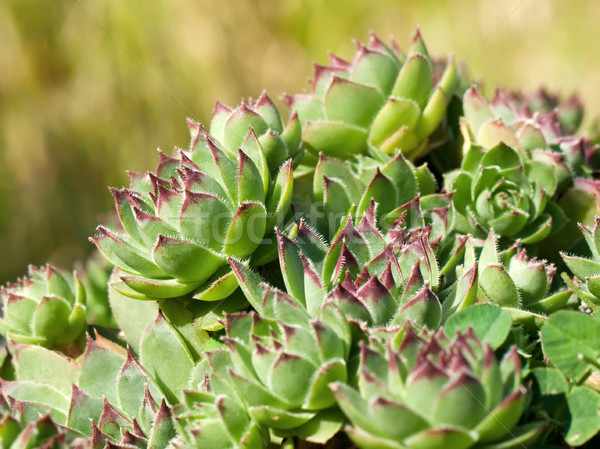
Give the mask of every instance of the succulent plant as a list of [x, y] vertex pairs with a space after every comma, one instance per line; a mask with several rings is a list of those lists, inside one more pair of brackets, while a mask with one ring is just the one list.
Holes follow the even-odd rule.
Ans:
[[394, 43], [390, 48], [372, 34], [367, 47], [359, 44], [355, 59], [350, 63], [332, 55], [329, 66], [315, 65], [316, 71], [311, 83], [311, 92], [287, 97], [290, 109], [297, 112], [303, 127], [302, 137], [307, 151], [304, 164], [315, 164], [318, 153], [345, 159], [356, 154], [393, 155], [400, 150], [408, 160], [413, 160], [425, 154], [437, 144], [431, 136], [444, 118], [449, 99], [453, 95], [456, 73], [454, 62], [451, 57], [442, 75], [435, 70], [418, 29], [412, 40], [407, 56], [400, 55]]
[[397, 349], [389, 340], [386, 344], [376, 341], [362, 343], [358, 389], [338, 381], [332, 385], [338, 404], [352, 424], [345, 430], [358, 447], [378, 449], [423, 448], [468, 448], [477, 445], [483, 447], [508, 447], [512, 444], [526, 446], [534, 442], [545, 426], [544, 422], [516, 427], [526, 407], [528, 393], [521, 380], [521, 364], [514, 346], [499, 363], [490, 347], [482, 345], [472, 330], [448, 339], [442, 332], [418, 334], [409, 325], [401, 331], [402, 338]]
[[[247, 405], [249, 414], [256, 423], [271, 429], [280, 436], [300, 436], [316, 442], [325, 442], [338, 431], [344, 419], [335, 408], [335, 400], [328, 386], [332, 381], [346, 382], [348, 376], [346, 364], [350, 349], [350, 325], [335, 308], [329, 308], [321, 318], [312, 318], [294, 298], [282, 292], [265, 287], [262, 316], [252, 313], [229, 314], [226, 319], [226, 336], [224, 340], [229, 350], [222, 350], [207, 354], [211, 367], [222, 382], [228, 382]], [[315, 435], [314, 430], [320, 427], [326, 428]]]
[[[394, 226], [396, 221], [400, 219], [411, 201], [417, 198], [422, 213], [426, 218], [426, 222], [411, 223], [412, 227], [429, 225], [436, 219], [428, 215], [448, 215], [450, 202], [447, 196], [436, 194], [436, 182], [426, 164], [416, 167], [404, 157], [401, 152], [386, 163], [380, 163], [369, 157], [357, 157], [355, 161], [351, 162], [320, 155], [312, 180], [312, 193], [306, 219], [323, 233], [333, 236], [349, 213], [357, 222], [370, 206], [372, 202], [376, 202], [377, 225], [381, 230], [386, 230]], [[323, 217], [313, 217], [321, 211], [311, 209], [322, 204], [322, 213]]]
[[514, 324], [521, 325], [528, 331], [538, 332], [545, 320], [547, 315], [565, 307], [572, 296], [572, 290], [562, 288], [550, 294], [555, 269], [554, 265], [546, 261], [528, 257], [525, 250], [517, 251], [516, 245], [504, 252], [498, 252], [496, 247], [497, 237], [491, 230], [477, 258], [471, 239], [465, 245], [464, 265], [457, 267], [457, 281], [452, 290], [443, 303], [443, 314], [445, 318], [456, 312], [476, 303], [492, 303], [510, 312]]
[[[153, 380], [131, 353], [97, 335], [96, 341], [88, 337], [86, 351], [77, 364], [72, 360], [41, 347], [28, 345], [17, 345], [15, 361], [16, 379], [12, 381], [0, 380], [3, 394], [17, 402], [27, 416], [38, 416], [48, 414], [56, 424], [81, 438], [78, 447], [93, 448], [112, 444], [126, 446], [166, 448], [171, 440], [176, 436], [171, 411], [158, 383]], [[45, 367], [39, 370], [40, 363]]]
[[576, 134], [581, 122], [583, 113], [578, 99], [574, 97], [561, 104], [556, 97], [542, 90], [528, 96], [497, 89], [494, 98], [488, 103], [473, 85], [464, 95], [464, 123], [467, 129], [463, 128], [463, 134], [468, 137], [468, 141], [490, 148], [502, 142], [514, 148], [529, 152], [535, 160], [554, 159], [560, 187], [567, 184], [573, 173], [577, 176], [587, 176], [589, 172], [598, 168], [598, 145], [594, 145], [584, 135]]
[[85, 291], [83, 286], [75, 274], [72, 283], [54, 267], [48, 265], [41, 268], [29, 267], [29, 276], [21, 279], [16, 283], [8, 285], [2, 288], [1, 293], [3, 305], [0, 323], [0, 333], [9, 340], [19, 343], [38, 344], [50, 348], [55, 348], [70, 354], [75, 355], [80, 351], [85, 341], [86, 322]]
[[[266, 93], [233, 109], [217, 102], [208, 130], [190, 119], [191, 145], [168, 156], [160, 152], [157, 170], [144, 174], [130, 173], [130, 187], [112, 190], [117, 210], [113, 222], [100, 227], [93, 241], [107, 262], [99, 262], [96, 254], [72, 278], [50, 266], [30, 269], [29, 276], [3, 288], [0, 332], [8, 341], [0, 350], [0, 448], [150, 449], [205, 448], [246, 449], [360, 448], [365, 449], [498, 449], [591, 444], [600, 431], [600, 415], [588, 411], [600, 409], [600, 321], [594, 316], [600, 308], [600, 195], [598, 137], [577, 134], [583, 109], [575, 99], [564, 102], [544, 90], [528, 96], [500, 90], [489, 103], [473, 87], [459, 97], [467, 82], [452, 61], [431, 61], [418, 30], [406, 56], [372, 36], [350, 64], [332, 55], [329, 67], [317, 66], [311, 92], [285, 97], [293, 112], [286, 126]], [[575, 277], [553, 275], [561, 263], [556, 248]]]
[[[252, 128], [243, 139], [241, 147], [232, 152], [225, 149], [197, 124], [191, 124], [192, 142], [189, 153], [177, 149], [174, 158], [161, 154], [156, 172], [143, 175], [131, 173], [131, 188], [112, 190], [123, 230], [111, 230], [103, 226], [98, 227], [99, 234], [92, 239], [104, 256], [124, 272], [119, 283], [114, 285], [119, 291], [141, 299], [177, 297], [194, 292], [196, 300], [213, 301], [225, 298], [238, 287], [225, 257], [250, 258], [259, 265], [268, 261], [272, 257], [267, 245], [262, 244], [263, 238], [269, 237], [275, 224], [282, 222], [289, 208], [293, 182], [291, 160], [283, 164], [275, 176], [271, 176], [263, 147]], [[232, 126], [225, 129], [226, 135], [240, 131]]]
[[25, 408], [20, 403], [5, 395], [3, 391], [0, 391], [0, 432], [1, 438], [0, 443], [3, 448], [35, 448], [40, 447], [57, 449], [68, 448], [83, 448], [77, 434], [55, 423], [48, 414], [41, 416], [34, 413], [27, 413]]
[[592, 257], [588, 258], [576, 255], [572, 255], [562, 252], [561, 255], [565, 263], [575, 277], [571, 280], [563, 273], [563, 278], [580, 299], [595, 311], [600, 305], [600, 216], [596, 216], [594, 226], [591, 227], [580, 225], [581, 229]]
[[489, 150], [474, 145], [469, 148], [462, 162], [461, 169], [446, 174], [444, 182], [446, 190], [454, 192], [452, 199], [454, 207], [454, 227], [456, 231], [484, 239], [492, 227], [496, 233], [510, 242], [518, 240], [525, 244], [537, 243], [559, 230], [566, 220], [563, 212], [552, 199], [558, 185], [557, 173], [552, 166], [545, 163], [527, 158], [523, 153], [501, 142]]
[[246, 407], [236, 394], [217, 394], [207, 391], [198, 391], [190, 390], [185, 392], [184, 403], [175, 410], [177, 427], [183, 440], [192, 447], [217, 447], [225, 449], [264, 449], [269, 440], [268, 433], [257, 425], [248, 414]]
[[328, 246], [302, 221], [294, 241], [278, 233], [279, 256], [281, 271], [286, 290], [303, 304], [312, 316], [319, 316], [323, 304], [335, 304], [348, 319], [371, 326], [384, 326], [396, 323], [403, 323], [405, 319], [416, 319], [434, 328], [439, 324], [441, 309], [439, 300], [435, 294], [439, 280], [437, 261], [426, 236], [400, 245], [398, 239], [393, 243], [385, 238], [374, 225], [374, 214], [372, 206], [366, 212], [356, 228], [350, 218]]
[[551, 92], [544, 88], [541, 88], [528, 95], [513, 93], [509, 96], [516, 97], [517, 102], [531, 114], [537, 113], [541, 115], [545, 114], [558, 116], [561, 135], [573, 134], [578, 131], [583, 121], [584, 109], [580, 99], [575, 93], [563, 100], [557, 93]]

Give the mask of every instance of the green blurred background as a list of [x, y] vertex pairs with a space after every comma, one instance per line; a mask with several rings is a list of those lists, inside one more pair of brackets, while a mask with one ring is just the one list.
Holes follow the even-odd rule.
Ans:
[[312, 61], [326, 63], [328, 49], [347, 59], [353, 55], [352, 37], [365, 42], [371, 29], [385, 40], [391, 33], [404, 49], [418, 24], [433, 56], [443, 56], [452, 51], [467, 64], [474, 79], [485, 79], [488, 95], [496, 85], [527, 90], [543, 85], [567, 94], [577, 90], [586, 103], [588, 121], [600, 112], [598, 97], [600, 62], [598, 56], [600, 2], [589, 0], [479, 0], [235, 0], [180, 0], [172, 2], [117, 0], [0, 0], [0, 279], [3, 283], [25, 273], [28, 262], [38, 265], [50, 261], [67, 268], [93, 250], [87, 239], [112, 203], [107, 185], [120, 186], [127, 182], [125, 170], [144, 171], [155, 167], [157, 146], [169, 153], [174, 145], [188, 146], [186, 116], [208, 124], [215, 99], [234, 106], [244, 97], [258, 96], [264, 87], [275, 101], [284, 92], [295, 93], [306, 87]]

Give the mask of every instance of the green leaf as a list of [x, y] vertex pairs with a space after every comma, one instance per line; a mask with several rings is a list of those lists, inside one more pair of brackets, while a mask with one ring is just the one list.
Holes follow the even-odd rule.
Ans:
[[216, 252], [220, 252], [222, 248], [226, 233], [227, 228], [232, 218], [232, 212], [222, 200], [213, 195], [202, 193], [194, 193], [187, 190], [180, 218], [180, 223], [181, 235], [186, 239], [199, 242]]
[[394, 186], [391, 180], [387, 177], [377, 168], [375, 173], [363, 195], [358, 205], [357, 214], [358, 217], [362, 216], [369, 206], [373, 199], [378, 204], [378, 212], [383, 215], [392, 210], [398, 202], [396, 198]]
[[463, 371], [456, 378], [449, 382], [439, 396], [431, 417], [432, 421], [435, 426], [455, 426], [465, 428], [473, 428], [488, 412], [485, 407], [485, 402], [486, 394], [484, 389], [479, 380], [470, 374]]
[[227, 255], [238, 258], [243, 258], [249, 256], [260, 244], [265, 234], [266, 224], [266, 210], [264, 205], [260, 203], [242, 203], [233, 217], [226, 234], [223, 250]]
[[17, 345], [15, 349], [16, 350], [15, 365], [17, 379], [20, 381], [33, 381], [52, 386], [67, 396], [71, 394], [72, 384], [76, 383], [78, 373], [76, 366], [65, 357], [56, 352], [44, 348], [39, 346]]
[[[481, 160], [481, 165], [486, 167], [493, 166], [497, 166], [503, 169], [511, 168], [520, 166], [523, 162], [519, 153], [514, 149], [504, 144], [499, 144], [485, 153], [484, 154]], [[553, 173], [549, 174], [553, 176]]]
[[479, 285], [480, 289], [483, 294], [483, 299], [504, 307], [518, 307], [520, 302], [518, 291], [516, 286], [503, 266], [499, 264], [497, 265], [489, 265], [480, 272]]
[[266, 199], [266, 207], [268, 215], [268, 221], [266, 227], [266, 233], [272, 232], [273, 228], [280, 225], [284, 220], [290, 206], [293, 192], [293, 165], [290, 159], [280, 168], [275, 181], [271, 186]]
[[445, 91], [439, 85], [434, 91], [422, 112], [420, 119], [414, 130], [415, 134], [419, 140], [425, 139], [434, 132], [444, 117], [446, 112], [446, 108], [448, 104], [449, 99]]
[[239, 166], [238, 171], [238, 203], [251, 202], [264, 203], [266, 193], [264, 186], [263, 179], [258, 168], [251, 158], [240, 149], [238, 153]]
[[405, 446], [417, 449], [439, 448], [466, 449], [471, 447], [477, 441], [477, 433], [459, 428], [446, 427], [442, 433], [439, 429], [431, 429], [413, 435], [405, 440]]
[[375, 51], [361, 52], [354, 64], [351, 75], [351, 80], [355, 82], [373, 86], [379, 90], [382, 94], [387, 96], [391, 91], [396, 80], [399, 70], [397, 59], [391, 57]]
[[329, 408], [331, 409], [322, 410], [307, 422], [286, 432], [282, 430], [274, 431], [279, 436], [296, 436], [311, 443], [324, 444], [332, 438], [341, 428], [345, 421], [345, 417], [338, 408]]
[[100, 418], [103, 408], [103, 399], [88, 394], [78, 388], [74, 384], [66, 425], [81, 432], [88, 437], [92, 437], [92, 419], [96, 424]]
[[367, 133], [363, 129], [342, 123], [321, 121], [308, 121], [304, 128], [303, 138], [306, 146], [316, 153], [322, 152], [328, 155], [345, 159], [353, 155], [366, 152]]
[[567, 430], [565, 438], [568, 443], [573, 446], [580, 446], [585, 443], [600, 431], [600, 415], [597, 410], [600, 410], [600, 395], [595, 391], [585, 386], [575, 387], [567, 399], [568, 409], [568, 413], [565, 424]]
[[[131, 298], [122, 294], [111, 287], [108, 292], [110, 307], [114, 317], [119, 327], [123, 333], [128, 344], [136, 353], [139, 353], [141, 338], [146, 328], [156, 319], [158, 312], [158, 307], [156, 301], [145, 301]], [[120, 270], [115, 270], [111, 277], [111, 283], [120, 278]], [[136, 319], [130, 319], [133, 315]]]
[[34, 316], [38, 303], [35, 299], [23, 296], [9, 294], [7, 299], [3, 298], [3, 316], [9, 326], [11, 331], [20, 334], [27, 335], [31, 335], [32, 331], [31, 326], [32, 317]]
[[384, 101], [383, 96], [375, 88], [343, 79], [344, 78], [334, 77], [327, 91], [324, 101], [325, 111], [329, 120], [347, 123], [351, 125], [364, 128], [368, 127]]
[[228, 258], [228, 261], [243, 293], [248, 301], [257, 312], [261, 313], [263, 309], [262, 302], [264, 294], [264, 290], [262, 287], [262, 280], [258, 274], [257, 274], [248, 267], [239, 261], [232, 258]]
[[352, 206], [352, 200], [348, 196], [348, 188], [344, 185], [342, 181], [335, 178], [331, 178], [323, 177], [323, 182], [324, 196], [323, 200], [327, 213], [326, 219], [329, 225], [330, 229], [337, 229], [342, 221], [348, 214]]
[[420, 54], [415, 54], [410, 56], [401, 69], [392, 92], [393, 97], [404, 98], [413, 100], [419, 109], [423, 109], [428, 98], [433, 88], [432, 71], [431, 63], [428, 58]]
[[402, 98], [390, 98], [383, 108], [379, 111], [372, 124], [369, 136], [369, 142], [376, 147], [383, 145], [386, 141], [390, 139], [394, 140], [393, 137], [397, 131], [404, 127], [410, 132], [418, 123], [421, 111], [416, 102], [410, 99]]
[[541, 331], [541, 341], [544, 354], [556, 368], [569, 378], [577, 380], [582, 377], [590, 366], [586, 361], [580, 359], [579, 355], [595, 361], [600, 355], [600, 321], [587, 314], [576, 311], [559, 311], [549, 316]]
[[587, 277], [592, 277], [596, 276], [600, 274], [600, 263], [593, 260], [581, 257], [575, 256], [571, 256], [561, 253], [563, 259], [568, 268], [582, 281]]
[[[223, 328], [223, 322], [226, 314], [234, 313], [246, 308], [250, 305], [242, 292], [234, 289], [231, 294], [218, 301], [198, 301], [193, 308], [195, 318], [193, 324], [199, 328], [208, 331], [217, 331]], [[230, 276], [237, 286], [237, 280], [231, 271]]]
[[179, 297], [192, 292], [201, 285], [201, 282], [181, 282], [176, 279], [151, 279], [139, 276], [124, 275], [120, 278], [129, 288], [148, 297], [161, 299]]
[[155, 380], [170, 402], [175, 403], [183, 399], [182, 389], [189, 387], [190, 373], [194, 367], [195, 363], [188, 349], [180, 336], [165, 319], [160, 312], [157, 319], [147, 330], [141, 342], [140, 359], [142, 364], [148, 372]]
[[202, 301], [210, 302], [223, 300], [232, 294], [238, 286], [237, 280], [234, 274], [231, 270], [230, 266], [223, 266], [213, 274], [213, 276], [201, 286], [201, 288], [195, 291], [193, 298]]
[[512, 131], [503, 123], [501, 119], [497, 119], [486, 122], [482, 125], [476, 137], [476, 142], [486, 148], [492, 148], [502, 143], [503, 143], [514, 149], [520, 149], [520, 145], [518, 140]]
[[530, 370], [530, 375], [535, 379], [535, 383], [541, 395], [544, 396], [566, 394], [569, 389], [569, 385], [565, 377], [556, 369], [548, 366], [538, 367]]
[[80, 369], [79, 378], [77, 384], [80, 389], [99, 398], [105, 397], [110, 403], [117, 404], [119, 403], [117, 388], [117, 380], [119, 376], [126, 359], [125, 355], [102, 346], [97, 342], [88, 337], [86, 351], [80, 364]]
[[465, 333], [470, 326], [482, 343], [488, 342], [494, 350], [501, 346], [507, 338], [511, 328], [512, 323], [510, 313], [497, 306], [489, 304], [479, 304], [466, 308], [451, 316], [448, 319], [444, 327], [445, 333], [450, 337], [459, 331]]
[[463, 98], [464, 115], [472, 133], [477, 137], [480, 127], [486, 122], [494, 119], [494, 115], [486, 101], [481, 95], [475, 86], [472, 86], [465, 94]]
[[215, 272], [217, 268], [226, 263], [223, 257], [209, 249], [188, 241], [163, 236], [159, 236], [158, 241], [154, 249], [153, 256], [155, 262], [164, 272], [177, 279], [184, 281], [202, 281], [207, 279]]
[[149, 276], [160, 277], [166, 275], [152, 261], [140, 254], [141, 251], [129, 245], [115, 235], [110, 231], [101, 226], [97, 228], [99, 235], [95, 236], [92, 240], [101, 253], [114, 265], [129, 272], [140, 273]]
[[174, 421], [170, 409], [163, 400], [156, 415], [148, 441], [148, 448], [159, 449], [166, 449], [171, 441], [173, 439], [178, 435], [174, 426]]
[[277, 232], [279, 262], [283, 279], [287, 292], [304, 303], [305, 303], [304, 282], [304, 265], [297, 245], [283, 234]]
[[394, 318], [391, 324], [401, 325], [404, 321], [409, 320], [415, 322], [421, 326], [425, 325], [432, 330], [437, 329], [440, 323], [441, 319], [442, 308], [438, 298], [430, 289], [425, 287], [401, 308]]

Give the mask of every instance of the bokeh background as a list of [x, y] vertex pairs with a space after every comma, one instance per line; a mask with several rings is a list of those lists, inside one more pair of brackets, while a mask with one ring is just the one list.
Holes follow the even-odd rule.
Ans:
[[169, 153], [174, 146], [188, 146], [186, 116], [208, 124], [215, 99], [234, 106], [244, 97], [258, 96], [264, 87], [275, 101], [283, 92], [294, 93], [306, 88], [313, 61], [326, 63], [328, 49], [347, 59], [355, 53], [351, 38], [366, 42], [370, 29], [386, 40], [390, 34], [404, 49], [418, 24], [433, 56], [443, 56], [452, 51], [465, 62], [473, 79], [486, 79], [485, 90], [490, 95], [496, 85], [528, 91], [542, 85], [566, 95], [578, 91], [585, 103], [588, 122], [600, 113], [599, 2], [595, 0], [241, 0], [179, 0], [175, 1], [99, 0], [0, 0], [0, 280], [1, 284], [25, 273], [27, 263], [42, 264], [49, 260], [67, 269], [93, 249], [87, 238], [112, 204], [107, 185], [120, 186], [127, 182], [125, 170], [144, 171], [155, 167], [157, 146]]

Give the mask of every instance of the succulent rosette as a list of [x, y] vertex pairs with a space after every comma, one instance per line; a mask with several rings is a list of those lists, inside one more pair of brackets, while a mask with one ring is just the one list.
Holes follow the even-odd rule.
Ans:
[[542, 90], [528, 96], [497, 89], [492, 101], [488, 103], [473, 85], [465, 94], [463, 99], [464, 117], [463, 134], [468, 137], [468, 141], [490, 148], [502, 142], [516, 149], [521, 149], [529, 154], [532, 159], [543, 161], [555, 167], [558, 178], [560, 191], [569, 185], [573, 176], [586, 176], [598, 167], [598, 145], [593, 145], [584, 135], [576, 133], [581, 123], [583, 112], [577, 98], [573, 97], [565, 103], [560, 103], [557, 98]]
[[[322, 217], [317, 215], [319, 211], [309, 209], [306, 214], [307, 220], [326, 235], [333, 236], [349, 213], [358, 222], [373, 202], [376, 202], [377, 226], [383, 230], [391, 229], [403, 217], [408, 207], [416, 206], [411, 202], [417, 202], [424, 220], [410, 224], [412, 227], [423, 226], [438, 222], [448, 223], [450, 211], [450, 195], [436, 193], [436, 180], [425, 164], [416, 167], [399, 152], [395, 157], [385, 163], [379, 163], [372, 158], [359, 156], [352, 162], [329, 157], [321, 154], [317, 163], [312, 181], [311, 206], [317, 205], [322, 206]], [[440, 236], [445, 230], [445, 224], [441, 230], [437, 226], [434, 232]]]
[[578, 96], [574, 94], [565, 99], [560, 97], [558, 94], [551, 92], [544, 88], [541, 88], [527, 95], [513, 93], [508, 95], [512, 97], [516, 97], [516, 102], [532, 114], [547, 115], [557, 115], [561, 134], [565, 135], [569, 134], [573, 134], [578, 131], [582, 123], [584, 114], [584, 108]]
[[[85, 353], [76, 361], [38, 346], [17, 345], [15, 352], [15, 381], [0, 380], [2, 393], [17, 410], [21, 410], [26, 418], [45, 416], [49, 418], [69, 437], [77, 436], [68, 447], [92, 448], [101, 447], [133, 447], [165, 449], [176, 436], [171, 409], [161, 387], [170, 398], [173, 382], [158, 376], [153, 372], [151, 376], [131, 352], [97, 335], [95, 340], [88, 337]], [[151, 362], [145, 366], [153, 370]], [[40, 364], [46, 368], [40, 370]]]
[[445, 116], [447, 106], [454, 90], [456, 71], [452, 57], [441, 75], [435, 70], [418, 29], [413, 38], [408, 53], [405, 57], [396, 50], [395, 45], [387, 46], [373, 34], [367, 46], [359, 45], [356, 56], [351, 63], [332, 55], [329, 66], [316, 65], [316, 71], [311, 83], [311, 92], [286, 98], [291, 110], [298, 112], [303, 128], [302, 138], [307, 149], [306, 164], [315, 165], [318, 153], [345, 159], [358, 154], [393, 155], [400, 150], [408, 160], [413, 160], [425, 154], [437, 144], [435, 138], [431, 138]]
[[566, 307], [574, 292], [562, 287], [550, 293], [555, 272], [554, 265], [546, 261], [528, 257], [525, 250], [517, 251], [516, 245], [502, 252], [497, 251], [497, 236], [490, 232], [477, 257], [475, 253], [475, 249], [470, 238], [465, 245], [464, 264], [457, 267], [457, 281], [452, 290], [443, 303], [443, 314], [445, 318], [475, 303], [490, 303], [501, 307], [509, 312], [514, 324], [521, 325], [527, 330], [537, 333], [545, 321], [547, 315]]
[[568, 278], [566, 274], [563, 274], [563, 279], [576, 294], [583, 301], [593, 310], [597, 310], [600, 306], [600, 216], [596, 216], [593, 227], [580, 225], [580, 227], [592, 257], [584, 257], [577, 255], [561, 252], [561, 256], [569, 269], [575, 276], [573, 279]]
[[557, 232], [567, 219], [562, 211], [553, 200], [558, 184], [557, 174], [553, 167], [543, 162], [529, 159], [521, 152], [501, 142], [489, 150], [474, 145], [469, 148], [464, 158], [460, 169], [446, 174], [444, 180], [446, 190], [454, 192], [452, 199], [454, 207], [454, 227], [457, 232], [469, 233], [478, 238], [485, 238], [491, 229], [508, 241], [520, 241], [525, 244], [536, 243]]
[[17, 343], [37, 344], [50, 348], [55, 348], [71, 354], [77, 354], [85, 344], [85, 332], [87, 328], [86, 320], [85, 291], [83, 286], [75, 274], [72, 283], [54, 267], [48, 265], [41, 268], [29, 267], [29, 276], [21, 279], [16, 283], [7, 285], [1, 289], [2, 303], [2, 317], [0, 321], [0, 332], [4, 337]]
[[[259, 138], [252, 127], [245, 126], [243, 132], [237, 127], [225, 125], [225, 137], [234, 134], [241, 138], [240, 148], [231, 149], [219, 143], [198, 124], [190, 123], [192, 142], [189, 152], [176, 149], [174, 158], [161, 153], [156, 172], [144, 175], [132, 173], [130, 189], [112, 189], [122, 230], [100, 226], [98, 235], [92, 239], [103, 255], [121, 271], [121, 281], [113, 286], [123, 293], [140, 299], [177, 297], [194, 292], [196, 300], [213, 301], [225, 298], [238, 287], [225, 258], [251, 259], [256, 266], [265, 263], [277, 256], [268, 243], [263, 244], [263, 239], [269, 238], [275, 225], [282, 222], [289, 210], [293, 183], [291, 159], [276, 168], [270, 166]], [[251, 123], [262, 116], [244, 106], [225, 123], [237, 123], [245, 117]], [[269, 118], [264, 109], [264, 101], [259, 101], [255, 107]]]
[[499, 362], [490, 347], [482, 344], [471, 330], [450, 339], [441, 332], [433, 334], [426, 330], [418, 334], [409, 325], [401, 331], [402, 339], [398, 348], [387, 342], [372, 341], [368, 344], [362, 343], [358, 389], [338, 381], [332, 385], [338, 404], [351, 423], [345, 430], [358, 447], [384, 449], [419, 448], [443, 448], [464, 449], [477, 445], [483, 447], [513, 447], [509, 444], [528, 446], [536, 440], [545, 426], [544, 422], [516, 427], [527, 405], [528, 391], [522, 384], [520, 359], [513, 346]]
[[350, 218], [328, 246], [302, 221], [294, 241], [278, 233], [279, 261], [286, 290], [303, 304], [312, 316], [319, 316], [322, 307], [334, 304], [350, 321], [363, 323], [372, 327], [385, 326], [391, 323], [401, 324], [407, 319], [416, 320], [433, 328], [439, 325], [441, 313], [441, 304], [435, 293], [439, 285], [439, 268], [433, 251], [426, 236], [421, 236], [413, 241], [405, 240], [401, 246], [399, 240], [389, 241], [374, 227], [374, 215], [372, 206], [364, 215], [356, 227]]
[[192, 447], [217, 447], [225, 449], [264, 449], [269, 439], [265, 428], [261, 428], [251, 419], [243, 402], [234, 394], [217, 394], [207, 391], [196, 391], [190, 390], [185, 393], [184, 403], [175, 409], [175, 421], [183, 440]]
[[2, 435], [1, 443], [3, 447], [12, 448], [31, 448], [44, 447], [61, 449], [85, 447], [77, 444], [77, 434], [55, 423], [49, 415], [38, 416], [34, 418], [27, 415], [22, 407], [15, 403], [0, 390], [0, 435]]
[[[328, 386], [333, 381], [347, 382], [348, 374], [346, 364], [350, 349], [350, 326], [336, 308], [329, 308], [321, 318], [312, 318], [297, 300], [282, 292], [265, 286], [262, 314], [250, 313], [229, 314], [226, 318], [226, 336], [223, 340], [230, 349], [209, 353], [208, 357], [212, 369], [222, 382], [228, 382], [247, 406], [249, 414], [257, 424], [270, 428], [280, 436], [299, 436], [317, 442], [327, 441], [342, 426], [343, 418], [335, 406], [335, 399]], [[320, 427], [320, 432], [313, 434]]]

